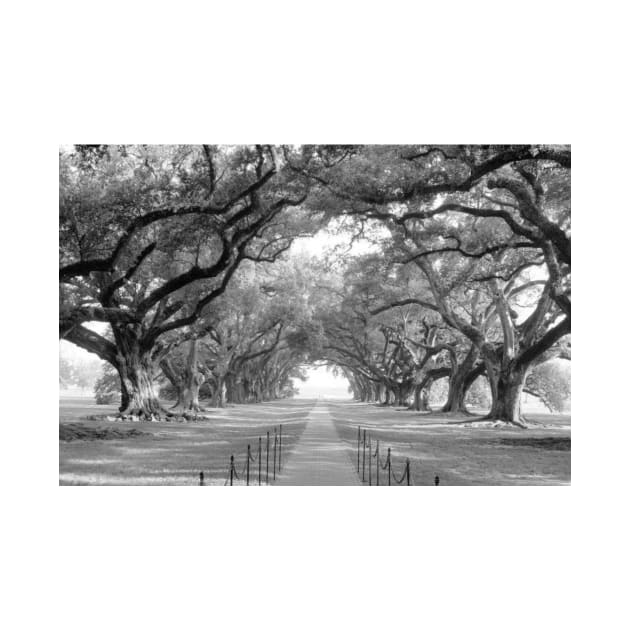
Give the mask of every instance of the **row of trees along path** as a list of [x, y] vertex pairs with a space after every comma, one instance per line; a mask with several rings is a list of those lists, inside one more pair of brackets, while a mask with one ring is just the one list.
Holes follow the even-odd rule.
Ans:
[[[570, 357], [571, 287], [570, 147], [545, 145], [271, 146], [132, 146], [80, 145], [60, 153], [60, 338], [99, 356], [118, 375], [122, 414], [153, 420], [169, 417], [158, 396], [157, 383], [167, 380], [176, 397], [175, 414], [197, 413], [203, 387], [213, 406], [275, 399], [291, 394], [291, 381], [305, 364], [323, 360], [346, 373], [356, 399], [425, 409], [428, 392], [436, 379], [448, 378], [447, 412], [465, 413], [465, 393], [481, 374], [488, 380], [492, 397], [489, 418], [522, 426], [520, 395], [541, 380], [529, 378], [543, 363]], [[371, 252], [315, 262], [288, 252], [296, 238], [312, 235], [330, 224], [372, 244]], [[106, 331], [96, 332], [94, 322], [107, 323]]]

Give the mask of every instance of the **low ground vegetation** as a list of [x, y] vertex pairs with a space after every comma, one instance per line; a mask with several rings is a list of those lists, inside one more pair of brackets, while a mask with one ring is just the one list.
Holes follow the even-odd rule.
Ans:
[[[273, 428], [283, 425], [283, 455], [288, 457], [304, 428], [306, 418], [315, 401], [281, 402], [256, 405], [240, 405], [210, 412], [206, 421], [191, 423], [150, 423], [112, 422], [104, 418], [115, 413], [115, 407], [105, 408], [77, 399], [60, 400], [60, 434], [76, 434], [78, 422], [86, 434], [71, 441], [60, 441], [59, 485], [196, 485], [199, 481], [199, 472], [204, 471], [206, 485], [224, 485], [230, 457], [234, 453], [238, 473], [243, 469], [247, 445], [251, 443], [253, 455], [257, 455], [258, 437], [265, 438], [268, 430], [273, 440]], [[257, 481], [257, 464], [251, 464], [252, 480]], [[125, 433], [121, 437], [113, 438], [112, 432]], [[95, 434], [107, 436], [94, 440]], [[101, 419], [85, 420], [86, 416]]]
[[[309, 413], [316, 401], [310, 400], [277, 401], [258, 405], [239, 405], [209, 412], [205, 421], [189, 424], [112, 422], [104, 419], [115, 410], [72, 399], [60, 402], [60, 434], [72, 435], [72, 441], [60, 441], [60, 485], [196, 485], [200, 471], [204, 471], [208, 485], [221, 485], [225, 482], [229, 457], [235, 453], [238, 468], [243, 466], [247, 443], [257, 450], [258, 438], [283, 423], [283, 451], [287, 459], [303, 430]], [[561, 485], [570, 483], [571, 458], [570, 416], [558, 414], [528, 414], [532, 427], [527, 432], [510, 426], [474, 428], [457, 423], [468, 416], [454, 414], [416, 413], [373, 404], [346, 402], [328, 402], [328, 406], [348, 455], [349, 467], [356, 461], [357, 426], [366, 427], [374, 442], [379, 439], [383, 448], [391, 447], [395, 466], [402, 467], [406, 458], [410, 459], [414, 485], [432, 485], [435, 474], [439, 475], [442, 485]], [[85, 420], [87, 416], [99, 418], [94, 409], [104, 411], [99, 419]], [[252, 464], [253, 478], [257, 479], [257, 466]]]
[[356, 403], [329, 403], [329, 409], [335, 421], [338, 433], [356, 462], [357, 429], [360, 425], [371, 434], [374, 448], [378, 439], [381, 445], [381, 456], [387, 447], [392, 448], [392, 460], [399, 476], [406, 458], [410, 459], [413, 485], [433, 485], [435, 475], [439, 476], [441, 485], [570, 485], [571, 470], [570, 435], [570, 416], [557, 414], [530, 414], [528, 418], [532, 426], [528, 431], [508, 426], [475, 428], [457, 423], [468, 418], [463, 415], [452, 415], [446, 418], [441, 414], [427, 413], [420, 415], [372, 404]]

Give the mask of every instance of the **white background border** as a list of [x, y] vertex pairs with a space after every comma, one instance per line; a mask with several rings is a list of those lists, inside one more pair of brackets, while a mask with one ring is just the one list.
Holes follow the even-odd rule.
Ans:
[[[400, 628], [497, 628], [620, 627], [627, 576], [626, 470], [627, 414], [610, 393], [627, 389], [620, 362], [626, 356], [625, 333], [612, 342], [618, 361], [603, 349], [623, 327], [627, 289], [613, 270], [624, 270], [626, 212], [625, 130], [627, 35], [615, 3], [599, 2], [596, 13], [572, 3], [530, 1], [512, 6], [504, 2], [341, 2], [328, 2], [191, 2], [25, 3], [5, 11], [3, 50], [6, 65], [3, 250], [7, 384], [3, 460], [8, 627], [121, 628]], [[420, 488], [387, 490], [327, 489], [57, 488], [57, 342], [54, 329], [57, 178], [57, 146], [67, 142], [358, 142], [572, 142], [576, 160], [573, 194], [574, 228], [578, 241], [576, 364], [573, 374], [573, 487], [560, 488]]]

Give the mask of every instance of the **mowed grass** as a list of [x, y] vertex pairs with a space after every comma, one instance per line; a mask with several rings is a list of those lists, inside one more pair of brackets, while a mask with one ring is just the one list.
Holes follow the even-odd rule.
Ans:
[[[199, 485], [199, 471], [204, 471], [206, 485], [223, 485], [227, 477], [230, 455], [234, 454], [237, 472], [240, 476], [246, 461], [247, 445], [251, 444], [253, 457], [258, 456], [258, 438], [262, 437], [262, 472], [264, 485], [266, 462], [266, 432], [270, 431], [270, 472], [273, 466], [273, 429], [282, 423], [282, 450], [283, 460], [288, 457], [304, 428], [306, 417], [316, 402], [311, 400], [281, 401], [208, 410], [208, 420], [188, 423], [113, 422], [106, 420], [85, 420], [86, 416], [106, 416], [116, 414], [116, 406], [95, 405], [89, 399], [69, 398], [60, 400], [60, 423], [76, 423], [101, 430], [114, 429], [121, 431], [134, 429], [149, 434], [122, 439], [59, 441], [59, 485]], [[250, 485], [258, 484], [258, 462], [250, 464]], [[234, 480], [235, 485], [245, 482]]]
[[[420, 413], [362, 403], [329, 403], [329, 409], [334, 418], [339, 436], [347, 444], [356, 466], [357, 444], [357, 429], [359, 425], [372, 435], [373, 448], [380, 439], [380, 452], [383, 464], [387, 455], [387, 447], [391, 448], [393, 467], [397, 476], [401, 476], [406, 458], [410, 458], [413, 485], [433, 485], [435, 476], [439, 476], [441, 485], [570, 485], [571, 456], [570, 447], [570, 415], [526, 414], [528, 420], [536, 422], [539, 426], [525, 430], [517, 428], [484, 428], [452, 424], [471, 417], [454, 418], [433, 413]], [[387, 482], [387, 471], [380, 471], [381, 484]], [[368, 477], [368, 459], [366, 456], [366, 481]], [[375, 484], [375, 465], [372, 471]]]
[[[265, 432], [270, 431], [273, 445], [273, 427], [283, 424], [283, 461], [288, 461], [292, 449], [304, 429], [306, 419], [316, 400], [281, 401], [254, 405], [240, 405], [207, 412], [208, 420], [191, 423], [129, 423], [84, 420], [87, 415], [115, 415], [116, 406], [97, 406], [88, 399], [61, 399], [60, 404], [60, 422], [68, 425], [75, 423], [102, 431], [128, 431], [133, 429], [149, 434], [124, 439], [60, 441], [59, 485], [198, 485], [200, 471], [204, 472], [206, 485], [223, 485], [226, 479], [230, 454], [234, 454], [238, 472], [242, 472], [248, 442], [252, 447], [252, 453], [256, 457], [259, 437], [263, 438], [263, 484], [265, 472]], [[350, 465], [355, 466], [357, 430], [359, 425], [371, 433], [373, 446], [380, 439], [382, 462], [390, 446], [395, 474], [401, 476], [406, 457], [410, 459], [413, 485], [433, 485], [434, 476], [440, 476], [440, 485], [570, 485], [570, 417], [566, 415], [527, 414], [528, 420], [540, 423], [532, 429], [473, 427], [453, 424], [462, 419], [430, 413], [425, 414], [361, 403], [327, 401], [327, 406], [333, 417], [338, 434], [348, 451]], [[252, 484], [258, 484], [258, 465], [252, 462], [250, 470]], [[381, 483], [387, 483], [387, 471], [381, 471]]]

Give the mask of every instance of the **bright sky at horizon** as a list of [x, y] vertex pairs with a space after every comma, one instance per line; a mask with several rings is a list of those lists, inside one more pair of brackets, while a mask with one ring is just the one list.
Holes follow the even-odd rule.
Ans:
[[[321, 254], [337, 249], [343, 256], [364, 254], [375, 249], [375, 244], [367, 238], [360, 237], [352, 241], [352, 234], [347, 231], [339, 231], [340, 221], [333, 219], [330, 223], [312, 236], [295, 238], [289, 253], [294, 254], [306, 253], [313, 255]], [[375, 224], [365, 228], [367, 236], [374, 238], [377, 234], [382, 236], [386, 231], [382, 226]]]
[[323, 398], [350, 399], [351, 395], [348, 391], [349, 384], [346, 378], [342, 376], [336, 377], [324, 366], [314, 366], [306, 368], [307, 380], [304, 382], [298, 379], [292, 379], [295, 386], [300, 392], [294, 398]]

